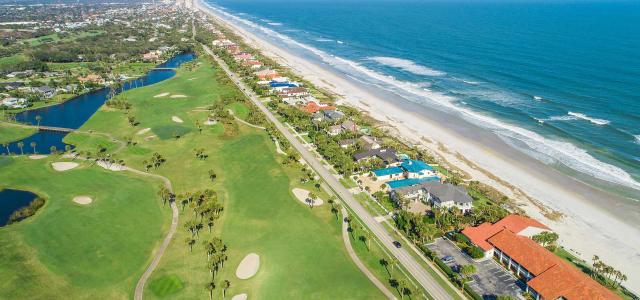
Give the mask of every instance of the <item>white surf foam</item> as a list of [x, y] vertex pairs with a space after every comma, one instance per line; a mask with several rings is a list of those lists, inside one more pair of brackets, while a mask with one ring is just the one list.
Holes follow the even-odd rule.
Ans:
[[266, 23], [272, 26], [281, 26], [284, 24], [277, 22], [270, 22]]
[[339, 44], [343, 44], [345, 43], [339, 40], [335, 41]]
[[430, 76], [443, 76], [447, 73], [436, 70], [417, 64], [413, 61], [399, 58], [389, 57], [369, 57], [368, 59], [390, 67], [397, 68], [417, 75]]
[[640, 135], [635, 135], [634, 138], [635, 138], [635, 142], [638, 144], [640, 144]]
[[543, 98], [539, 96], [533, 96], [533, 99], [537, 101], [541, 101]]
[[581, 113], [577, 113], [569, 111], [568, 114], [569, 115], [573, 116], [579, 119], [585, 120], [597, 125], [606, 125], [610, 123], [610, 121], [603, 119], [593, 118]]
[[[426, 90], [419, 84], [398, 80], [394, 78], [369, 69], [355, 62], [332, 55], [316, 48], [296, 41], [289, 37], [244, 19], [225, 12], [209, 5], [214, 10], [225, 16], [231, 21], [235, 21], [283, 42], [294, 45], [306, 50], [315, 55], [325, 62], [347, 73], [352, 72], [352, 77], [356, 73], [370, 79], [365, 82], [374, 85], [388, 91], [404, 97], [408, 100], [419, 103], [429, 102], [449, 110], [457, 112], [465, 118], [504, 136], [519, 140], [535, 151], [554, 159], [556, 163], [561, 163], [570, 168], [602, 180], [627, 186], [636, 189], [640, 189], [640, 183], [636, 181], [625, 171], [619, 167], [602, 162], [590, 155], [587, 151], [567, 142], [550, 139], [532, 131], [500, 121], [496, 119], [454, 104], [457, 99], [440, 93]], [[589, 118], [593, 120], [608, 122], [609, 121]]]
[[315, 41], [322, 42], [333, 42], [333, 40], [331, 39], [321, 38], [317, 38], [319, 39], [315, 39]]

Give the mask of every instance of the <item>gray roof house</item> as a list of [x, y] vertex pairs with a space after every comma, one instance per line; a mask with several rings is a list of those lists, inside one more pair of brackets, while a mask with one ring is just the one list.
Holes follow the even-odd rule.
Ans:
[[33, 92], [37, 93], [41, 95], [46, 98], [50, 98], [54, 96], [56, 93], [55, 89], [52, 88], [47, 86], [40, 86], [42, 87], [37, 87], [33, 88]]
[[396, 151], [394, 149], [386, 148], [377, 148], [379, 149], [374, 149], [354, 154], [353, 156], [354, 160], [359, 161], [369, 159], [375, 157], [382, 159], [386, 164], [391, 164], [399, 162]]
[[441, 183], [437, 181], [428, 181], [416, 185], [400, 187], [392, 190], [391, 193], [391, 197], [395, 202], [400, 195], [409, 200], [416, 201], [421, 201], [429, 203], [437, 207], [441, 207], [449, 209], [453, 207], [458, 207], [464, 214], [471, 210], [473, 200], [468, 194], [465, 188], [447, 183]]

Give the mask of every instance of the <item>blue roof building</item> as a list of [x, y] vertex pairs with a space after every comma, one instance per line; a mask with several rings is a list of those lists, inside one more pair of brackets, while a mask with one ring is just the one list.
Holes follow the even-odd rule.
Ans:
[[403, 169], [399, 167], [390, 167], [392, 168], [388, 168], [375, 170], [372, 172], [374, 173], [376, 177], [382, 177], [396, 174], [400, 174], [404, 173]]
[[398, 180], [387, 182], [387, 184], [393, 191], [393, 189], [397, 189], [403, 187], [415, 185], [425, 182], [438, 181], [440, 180], [440, 178], [436, 176], [431, 176], [433, 177], [417, 178], [413, 178]]

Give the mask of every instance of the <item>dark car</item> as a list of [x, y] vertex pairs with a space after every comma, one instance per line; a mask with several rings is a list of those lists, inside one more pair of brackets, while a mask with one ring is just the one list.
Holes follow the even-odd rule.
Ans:
[[454, 261], [454, 258], [451, 256], [443, 256], [441, 260], [445, 263], [450, 263]]
[[393, 245], [397, 248], [401, 248], [402, 245], [401, 244], [399, 241], [393, 241]]

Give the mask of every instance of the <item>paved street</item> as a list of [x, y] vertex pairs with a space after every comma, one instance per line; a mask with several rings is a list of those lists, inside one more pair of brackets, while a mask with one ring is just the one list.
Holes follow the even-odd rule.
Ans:
[[501, 295], [510, 295], [517, 298], [522, 292], [518, 284], [519, 282], [508, 272], [494, 261], [492, 259], [479, 262], [476, 262], [467, 255], [462, 252], [448, 240], [439, 238], [432, 244], [428, 245], [428, 248], [436, 252], [439, 258], [446, 256], [452, 256], [455, 261], [447, 264], [451, 267], [458, 265], [465, 265], [472, 264], [476, 266], [477, 271], [473, 276], [473, 281], [467, 284], [480, 295], [482, 295], [487, 299]]
[[214, 58], [235, 83], [267, 117], [301, 155], [307, 162], [324, 180], [327, 184], [358, 216], [381, 242], [398, 260], [405, 268], [432, 297], [436, 299], [453, 299], [446, 291], [404, 248], [397, 248], [392, 244], [394, 240], [382, 225], [376, 221], [358, 201], [353, 196], [323, 165], [314, 155], [299, 142], [296, 138], [267, 108], [251, 90], [242, 82], [238, 76], [229, 70], [225, 62], [219, 58], [206, 46], [204, 46], [205, 50]]

